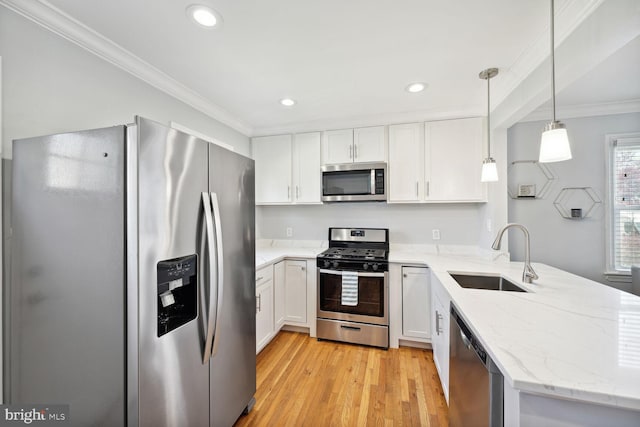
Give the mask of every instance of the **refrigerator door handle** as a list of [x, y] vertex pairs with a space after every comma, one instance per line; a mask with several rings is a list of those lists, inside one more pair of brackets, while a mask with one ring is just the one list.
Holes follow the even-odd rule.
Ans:
[[212, 208], [209, 193], [203, 191], [202, 198], [206, 228], [206, 236], [208, 256], [209, 278], [208, 276], [209, 295], [208, 308], [207, 325], [205, 335], [205, 341], [203, 355], [203, 364], [208, 362], [211, 357], [211, 352], [214, 330], [215, 329], [213, 307], [214, 307], [213, 298], [213, 283], [215, 275], [214, 269], [215, 263], [215, 255], [213, 250], [214, 234]]
[[212, 358], [216, 355], [219, 343], [219, 334], [217, 334], [217, 327], [221, 321], [221, 316], [223, 301], [224, 277], [224, 273], [223, 268], [224, 264], [223, 259], [223, 251], [222, 228], [218, 198], [216, 193], [212, 192], [211, 197], [215, 230], [216, 246], [216, 268], [218, 277], [216, 281], [217, 289], [216, 293], [217, 299], [216, 320], [213, 335], [213, 344], [211, 356]]

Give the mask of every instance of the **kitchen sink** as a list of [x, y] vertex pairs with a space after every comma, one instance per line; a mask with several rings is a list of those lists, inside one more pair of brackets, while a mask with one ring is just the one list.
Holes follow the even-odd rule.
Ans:
[[480, 275], [461, 273], [450, 273], [450, 275], [462, 288], [480, 289], [501, 291], [522, 292], [527, 292], [527, 291], [510, 281], [498, 275]]

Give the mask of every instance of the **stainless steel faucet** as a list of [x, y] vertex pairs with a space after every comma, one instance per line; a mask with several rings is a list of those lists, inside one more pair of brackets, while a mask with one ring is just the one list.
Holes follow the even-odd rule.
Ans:
[[502, 227], [499, 231], [495, 240], [492, 245], [492, 249], [499, 250], [501, 245], [501, 240], [504, 233], [508, 228], [518, 228], [523, 231], [525, 238], [525, 262], [523, 274], [522, 279], [524, 283], [532, 283], [532, 281], [538, 279], [539, 277], [536, 273], [532, 267], [530, 263], [530, 240], [529, 233], [526, 227], [520, 224], [516, 223], [509, 223]]

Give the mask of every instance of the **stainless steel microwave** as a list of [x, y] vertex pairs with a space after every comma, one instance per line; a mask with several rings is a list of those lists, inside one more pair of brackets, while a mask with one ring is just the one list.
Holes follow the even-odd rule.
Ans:
[[387, 201], [386, 188], [386, 183], [387, 167], [386, 163], [381, 162], [379, 163], [355, 163], [328, 165], [322, 166], [322, 201], [327, 202], [360, 201]]

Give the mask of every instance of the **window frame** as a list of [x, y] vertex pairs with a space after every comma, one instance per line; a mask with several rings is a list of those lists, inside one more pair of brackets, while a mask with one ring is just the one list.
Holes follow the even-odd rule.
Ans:
[[606, 218], [605, 231], [606, 237], [605, 241], [606, 257], [606, 269], [605, 274], [610, 281], [630, 281], [631, 272], [630, 269], [616, 269], [615, 258], [615, 202], [614, 197], [615, 191], [614, 187], [615, 181], [613, 174], [615, 170], [614, 163], [614, 152], [616, 145], [619, 140], [632, 140], [636, 140], [640, 146], [640, 132], [631, 132], [633, 133], [611, 134], [605, 135], [606, 182]]

